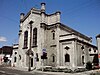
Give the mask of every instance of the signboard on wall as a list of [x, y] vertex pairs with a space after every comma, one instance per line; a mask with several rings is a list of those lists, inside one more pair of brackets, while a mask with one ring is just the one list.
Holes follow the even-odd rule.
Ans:
[[44, 48], [43, 47], [42, 52], [46, 52], [46, 49]]

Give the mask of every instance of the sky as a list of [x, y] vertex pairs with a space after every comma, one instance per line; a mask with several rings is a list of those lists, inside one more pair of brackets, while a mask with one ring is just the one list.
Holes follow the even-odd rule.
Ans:
[[89, 37], [92, 37], [93, 41], [93, 44], [96, 45], [96, 35], [100, 34], [100, 0], [0, 0], [0, 47], [5, 46], [11, 46], [16, 43], [18, 43], [18, 36], [20, 21], [19, 22], [20, 18], [20, 13], [24, 13], [27, 14], [27, 13], [31, 8], [36, 7], [34, 8], [39, 8], [39, 9], [41, 8], [41, 4], [39, 3], [45, 2], [46, 4], [46, 13], [51, 14], [57, 11], [60, 11], [61, 13], [61, 23], [62, 23], [72, 28], [85, 35]]

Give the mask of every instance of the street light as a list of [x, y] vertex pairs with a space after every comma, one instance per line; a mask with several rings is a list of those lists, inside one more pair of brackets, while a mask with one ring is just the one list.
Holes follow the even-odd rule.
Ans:
[[32, 32], [32, 27], [33, 21], [31, 21], [29, 22], [30, 26], [30, 40], [29, 51], [28, 50], [29, 54], [29, 66], [28, 71], [31, 71], [31, 46], [32, 48], [31, 44]]

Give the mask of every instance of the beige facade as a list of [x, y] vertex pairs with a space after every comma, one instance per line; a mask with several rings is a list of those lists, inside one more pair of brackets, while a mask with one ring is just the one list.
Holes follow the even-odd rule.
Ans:
[[96, 37], [98, 50], [98, 54], [99, 62], [99, 67], [100, 65], [100, 35], [99, 33]]
[[[71, 28], [66, 25], [62, 24], [60, 21], [60, 17], [61, 13], [58, 11], [52, 14], [46, 14], [45, 9], [45, 3], [41, 3], [41, 9], [37, 9], [33, 8], [25, 15], [22, 13], [21, 12], [20, 22], [19, 39], [19, 43], [16, 47], [15, 45], [14, 48], [12, 59], [12, 64], [14, 64], [14, 66], [21, 67], [28, 67], [29, 65], [29, 58], [28, 51], [30, 48], [30, 36], [31, 38], [31, 48], [32, 52], [31, 57], [31, 67], [34, 68], [38, 68], [42, 67], [42, 61], [41, 57], [43, 53], [43, 50], [46, 50], [47, 55], [47, 59], [44, 60], [44, 66], [51, 66], [55, 67], [62, 66], [70, 68], [79, 66], [83, 66], [87, 63], [86, 62], [90, 61], [92, 62], [95, 55], [97, 55], [97, 47], [91, 44], [91, 38], [84, 35]], [[30, 27], [32, 24], [32, 32], [30, 32]], [[16, 58], [16, 63], [15, 60], [15, 56]], [[38, 60], [36, 59], [38, 56]], [[14, 53], [17, 52], [17, 54]]]

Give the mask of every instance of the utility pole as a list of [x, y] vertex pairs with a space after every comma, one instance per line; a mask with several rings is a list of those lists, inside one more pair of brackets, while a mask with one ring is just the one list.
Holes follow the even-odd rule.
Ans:
[[31, 21], [29, 22], [30, 26], [30, 39], [29, 50], [28, 49], [29, 55], [29, 66], [28, 71], [31, 71], [31, 49], [32, 45], [31, 47], [32, 34], [32, 25], [33, 21]]

